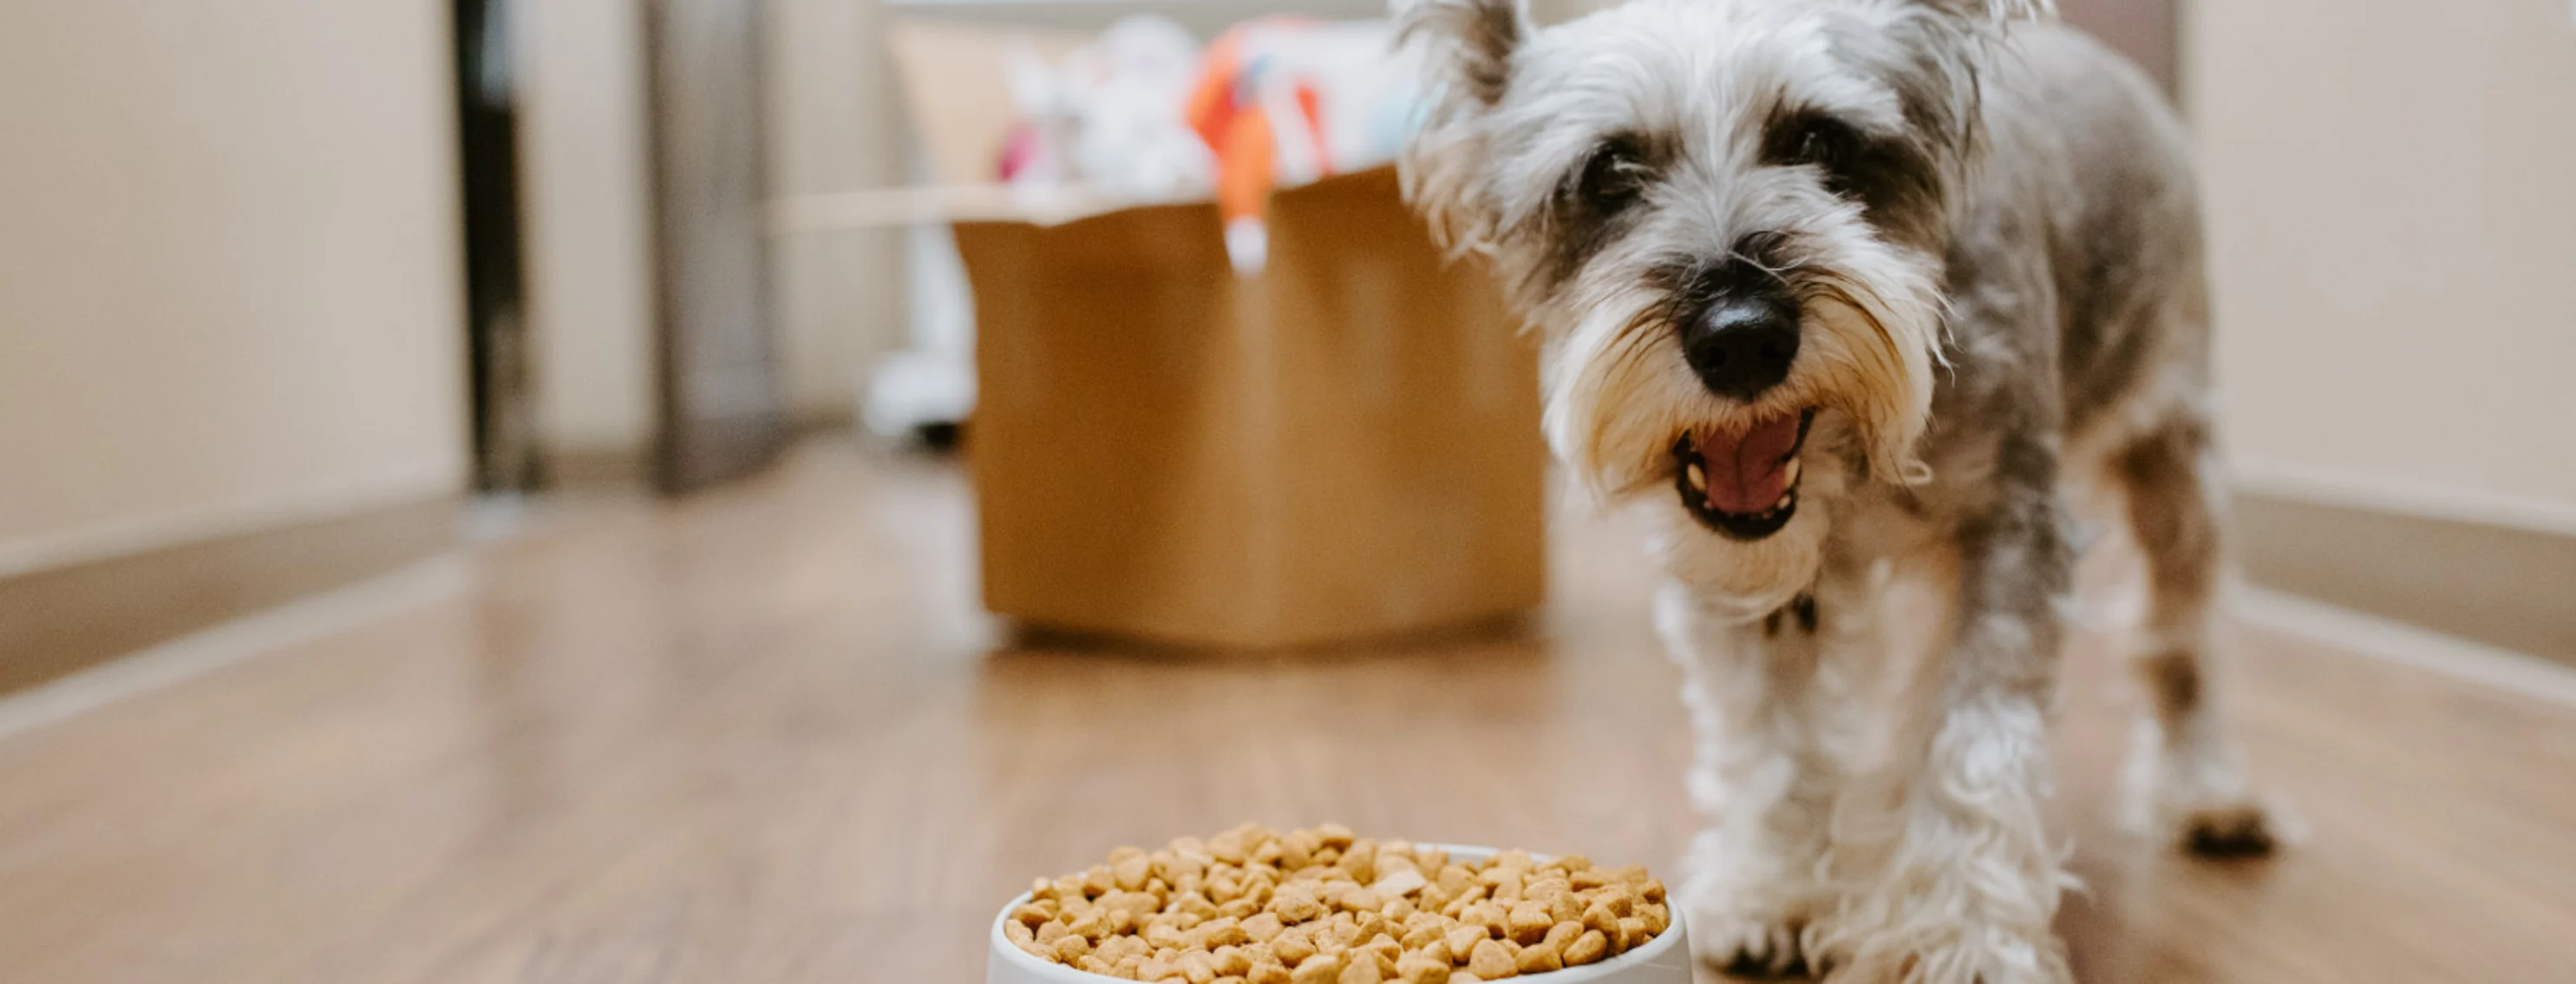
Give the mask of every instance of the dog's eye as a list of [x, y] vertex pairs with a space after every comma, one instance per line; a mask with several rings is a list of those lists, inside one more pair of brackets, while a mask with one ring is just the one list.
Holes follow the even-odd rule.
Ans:
[[1790, 166], [1813, 166], [1821, 171], [1828, 189], [1839, 195], [1850, 192], [1856, 165], [1863, 152], [1862, 139], [1858, 133], [1840, 121], [1821, 115], [1801, 116], [1774, 131], [1763, 156], [1769, 163]]
[[1584, 203], [1605, 214], [1618, 211], [1641, 196], [1646, 184], [1647, 172], [1641, 149], [1633, 139], [1618, 137], [1605, 142], [1587, 160], [1578, 178], [1576, 193]]

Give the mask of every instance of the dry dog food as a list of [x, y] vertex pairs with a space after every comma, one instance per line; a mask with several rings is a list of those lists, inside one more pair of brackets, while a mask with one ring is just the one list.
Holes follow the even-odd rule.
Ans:
[[1668, 927], [1665, 888], [1641, 867], [1602, 868], [1577, 855], [1542, 861], [1523, 850], [1503, 851], [1484, 861], [1451, 857], [1441, 848], [1361, 838], [1335, 823], [1281, 834], [1249, 823], [1204, 840], [1185, 836], [1154, 852], [1125, 846], [1084, 871], [1035, 881], [1031, 901], [1012, 910], [1003, 928], [1012, 943], [1042, 959], [1119, 979], [1194, 984], [1465, 984], [1595, 963], [1641, 945]]

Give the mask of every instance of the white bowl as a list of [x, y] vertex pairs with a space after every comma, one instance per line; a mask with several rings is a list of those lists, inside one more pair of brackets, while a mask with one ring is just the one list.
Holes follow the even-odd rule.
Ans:
[[[1671, 918], [1667, 929], [1640, 947], [1601, 962], [1533, 975], [1529, 979], [1546, 984], [1692, 984], [1692, 963], [1679, 906], [1668, 906]], [[1032, 899], [1025, 891], [1004, 906], [993, 921], [989, 936], [991, 949], [986, 984], [1094, 984], [1115, 979], [1039, 959], [1011, 944], [1002, 928], [1012, 910]], [[1497, 853], [1493, 848], [1439, 844], [1456, 857], [1482, 859]]]

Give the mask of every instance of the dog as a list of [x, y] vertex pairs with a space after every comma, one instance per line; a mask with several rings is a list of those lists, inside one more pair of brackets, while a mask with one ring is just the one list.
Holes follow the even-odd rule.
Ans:
[[[1541, 340], [1545, 438], [1584, 490], [1652, 518], [1658, 628], [1681, 666], [1696, 737], [1690, 791], [1712, 824], [1693, 840], [1681, 902], [1702, 959], [1737, 970], [1820, 973], [1836, 981], [2062, 982], [2070, 969], [2050, 925], [2069, 878], [2041, 816], [2051, 780], [2046, 733], [2078, 550], [2070, 490], [2098, 480], [2122, 491], [2149, 590], [2135, 663], [2153, 709], [2142, 723], [2142, 813], [2181, 845], [2207, 853], [2269, 850], [2276, 831], [2218, 717], [2214, 600], [2223, 572], [2225, 495], [2213, 445], [2209, 310], [2196, 191], [2180, 125], [2149, 80], [2109, 50], [2056, 23], [2047, 0], [1637, 0], [1542, 29], [1515, 0], [1418, 0], [1396, 10], [1399, 32], [1424, 56], [1431, 102], [1399, 162], [1407, 198], [1453, 251], [1482, 257]], [[1900, 589], [1935, 599], [1941, 615], [1930, 647], [1884, 710], [1860, 693], [1896, 667], [1884, 601]]]

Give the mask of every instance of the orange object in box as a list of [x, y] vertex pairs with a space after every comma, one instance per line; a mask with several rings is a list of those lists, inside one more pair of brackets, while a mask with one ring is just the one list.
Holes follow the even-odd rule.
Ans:
[[1278, 648], [1359, 640], [1483, 621], [1536, 606], [1544, 591], [1544, 472], [1533, 347], [1515, 331], [1487, 274], [1474, 263], [1447, 263], [1400, 199], [1393, 171], [1382, 168], [1277, 192], [1269, 203], [1270, 245], [1265, 270], [1239, 277], [1229, 263], [1217, 206], [1204, 202], [1127, 208], [1053, 225], [1030, 221], [961, 221], [954, 227], [976, 301], [978, 403], [969, 444], [981, 512], [984, 595], [989, 609], [1033, 625], [1194, 645]]

